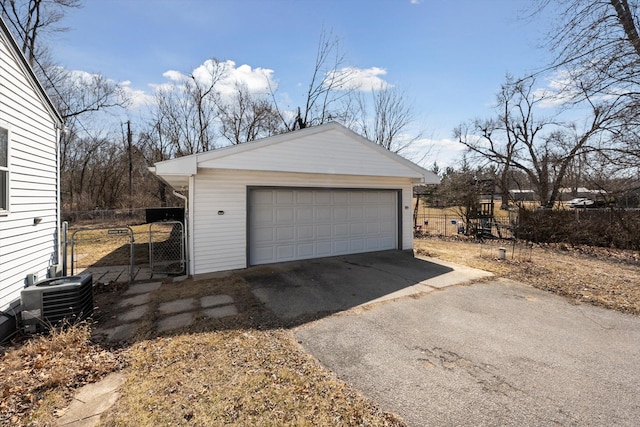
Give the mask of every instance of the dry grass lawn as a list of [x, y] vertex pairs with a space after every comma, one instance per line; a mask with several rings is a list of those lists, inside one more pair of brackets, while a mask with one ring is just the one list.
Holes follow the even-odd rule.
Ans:
[[[483, 243], [471, 241], [428, 239], [416, 239], [414, 245], [417, 253], [426, 255], [492, 272], [498, 276], [520, 281], [540, 289], [546, 290], [569, 298], [573, 303], [588, 303], [624, 312], [640, 315], [640, 256], [639, 252], [587, 247], [572, 247], [565, 245], [532, 245], [525, 243], [502, 242], [489, 240]], [[498, 247], [506, 248], [507, 259], [500, 261]]]
[[[141, 321], [142, 326], [134, 340], [114, 348], [91, 337], [89, 325], [79, 325], [64, 332], [28, 339], [3, 350], [0, 363], [0, 425], [54, 425], [56, 418], [68, 403], [74, 388], [119, 369], [126, 377], [120, 400], [101, 420], [102, 426], [206, 425], [270, 426], [291, 425], [335, 425], [402, 426], [403, 420], [383, 411], [306, 354], [294, 339], [290, 328], [295, 324], [283, 324], [256, 300], [243, 280], [232, 276], [224, 279], [166, 284], [152, 295], [152, 308]], [[414, 241], [418, 253], [494, 272], [497, 276], [510, 278], [568, 297], [573, 303], [590, 303], [640, 316], [640, 261], [637, 253], [588, 248], [548, 247], [493, 242], [479, 243], [464, 241], [427, 239]], [[222, 319], [197, 318], [192, 326], [166, 334], [158, 334], [153, 327], [157, 304], [174, 299], [224, 293], [232, 296], [240, 314]], [[97, 312], [94, 321], [103, 326], [110, 324], [124, 289], [112, 288], [96, 294]], [[507, 260], [497, 258], [500, 245], [507, 247]]]

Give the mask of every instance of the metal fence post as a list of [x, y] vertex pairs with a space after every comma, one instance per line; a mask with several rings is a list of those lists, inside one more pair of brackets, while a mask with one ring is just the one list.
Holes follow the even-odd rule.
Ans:
[[68, 245], [68, 222], [63, 220], [62, 227], [62, 252], [63, 250], [62, 259], [62, 275], [67, 277], [67, 267]]

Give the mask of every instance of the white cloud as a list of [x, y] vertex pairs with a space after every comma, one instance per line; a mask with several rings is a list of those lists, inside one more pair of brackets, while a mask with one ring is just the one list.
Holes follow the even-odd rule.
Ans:
[[332, 71], [328, 75], [329, 78], [333, 78], [338, 82], [344, 81], [337, 89], [350, 90], [370, 91], [392, 86], [384, 80], [382, 77], [386, 76], [387, 72], [385, 69], [377, 67], [362, 69], [354, 67], [346, 67], [339, 70]]
[[189, 79], [191, 75], [197, 82], [207, 86], [211, 84], [214, 79], [217, 79], [216, 87], [219, 93], [224, 97], [229, 96], [235, 92], [237, 84], [242, 84], [246, 86], [251, 93], [261, 94], [265, 94], [269, 92], [269, 85], [275, 86], [273, 80], [273, 75], [274, 71], [266, 68], [253, 68], [249, 65], [243, 64], [237, 67], [235, 62], [230, 60], [220, 62], [210, 59], [194, 69], [189, 75], [173, 70], [167, 71], [162, 75], [170, 81], [163, 84], [156, 84], [151, 86], [156, 90], [169, 90], [174, 83], [179, 83]]
[[554, 108], [575, 100], [576, 94], [571, 88], [575, 87], [571, 74], [565, 70], [559, 70], [549, 77], [546, 78], [547, 86], [536, 89], [533, 93], [534, 99], [542, 101], [538, 104], [540, 108]]
[[130, 81], [124, 81], [120, 82], [120, 86], [125, 96], [129, 101], [128, 109], [132, 110], [136, 110], [140, 108], [151, 104], [154, 100], [153, 96], [143, 91], [144, 90], [132, 89]]
[[441, 169], [451, 166], [456, 167], [462, 159], [465, 149], [464, 145], [455, 140], [447, 138], [441, 138], [437, 139], [431, 138], [423, 138], [414, 141], [404, 154], [405, 157], [417, 162], [426, 169], [430, 169], [435, 161]]
[[188, 77], [178, 71], [173, 70], [169, 70], [162, 74], [164, 75], [162, 76], [172, 81], [179, 82], [184, 80]]

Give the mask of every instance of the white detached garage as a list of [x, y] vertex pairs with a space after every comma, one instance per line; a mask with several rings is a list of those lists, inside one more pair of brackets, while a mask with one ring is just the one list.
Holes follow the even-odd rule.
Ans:
[[436, 175], [356, 134], [337, 122], [275, 136], [252, 142], [156, 163], [152, 171], [177, 190], [188, 191], [188, 233], [189, 275], [243, 268], [253, 265], [393, 249], [413, 249], [412, 186], [421, 183], [439, 183]]

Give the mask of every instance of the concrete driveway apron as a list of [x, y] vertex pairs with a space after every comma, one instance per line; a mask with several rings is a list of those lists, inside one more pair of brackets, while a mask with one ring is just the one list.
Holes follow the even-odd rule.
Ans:
[[413, 426], [448, 425], [599, 425], [636, 426], [640, 417], [640, 318], [586, 305], [572, 305], [566, 299], [505, 279], [492, 280], [468, 286], [456, 286], [425, 294], [419, 298], [406, 298], [336, 314], [298, 328], [295, 333], [300, 343], [326, 366], [388, 410], [395, 412]]

